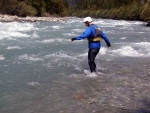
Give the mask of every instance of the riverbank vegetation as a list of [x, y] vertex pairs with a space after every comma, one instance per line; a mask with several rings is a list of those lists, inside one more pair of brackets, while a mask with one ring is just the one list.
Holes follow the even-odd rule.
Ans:
[[67, 7], [65, 1], [59, 0], [0, 0], [0, 13], [4, 14], [15, 15], [22, 17], [29, 16], [48, 16], [53, 15], [57, 16], [57, 15], [61, 16], [65, 16], [66, 14], [65, 15], [63, 14], [66, 10], [67, 12]]
[[110, 18], [117, 19], [134, 20], [140, 20], [150, 22], [150, 0], [90, 0], [80, 0], [79, 4], [83, 4], [82, 5], [78, 5], [77, 8], [79, 10], [74, 10], [73, 8], [70, 12], [71, 15], [74, 16], [84, 17], [89, 15], [96, 18]]
[[3, 14], [15, 15], [23, 17], [30, 16], [73, 16], [82, 17], [89, 16], [97, 18], [107, 18], [116, 19], [135, 20], [141, 20], [150, 23], [150, 0], [6, 0], [0, 0], [0, 13]]

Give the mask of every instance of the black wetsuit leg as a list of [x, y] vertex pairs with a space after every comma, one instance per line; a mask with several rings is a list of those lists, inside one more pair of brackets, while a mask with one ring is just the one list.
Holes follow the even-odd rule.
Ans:
[[98, 48], [91, 48], [93, 49], [89, 49], [88, 54], [88, 61], [91, 73], [92, 72], [96, 72], [96, 68], [95, 59], [97, 55], [98, 54], [100, 49]]

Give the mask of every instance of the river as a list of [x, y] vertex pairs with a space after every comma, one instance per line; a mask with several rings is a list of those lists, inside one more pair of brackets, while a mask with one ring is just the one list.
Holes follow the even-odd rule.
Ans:
[[137, 21], [114, 20], [108, 19], [94, 19], [94, 23], [98, 25], [111, 41], [111, 48], [107, 49], [105, 41], [101, 40], [102, 46], [99, 54], [96, 59], [97, 68], [98, 72], [95, 74], [90, 74], [87, 59], [88, 46], [86, 40], [71, 42], [70, 38], [77, 36], [83, 32], [86, 27], [83, 23], [81, 18], [68, 18], [67, 20], [58, 22], [4, 22], [0, 22], [0, 97], [0, 113], [149, 113], [150, 111], [150, 36], [150, 28], [145, 26], [143, 22]]

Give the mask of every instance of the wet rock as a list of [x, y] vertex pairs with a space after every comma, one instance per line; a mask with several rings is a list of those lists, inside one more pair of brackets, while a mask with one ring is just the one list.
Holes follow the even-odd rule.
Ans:
[[149, 22], [145, 25], [148, 26], [150, 27], [150, 22]]

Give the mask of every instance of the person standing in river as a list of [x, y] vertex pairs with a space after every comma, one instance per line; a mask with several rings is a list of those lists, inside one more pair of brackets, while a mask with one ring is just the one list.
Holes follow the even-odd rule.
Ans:
[[76, 37], [71, 39], [72, 42], [76, 40], [81, 40], [87, 38], [88, 42], [89, 51], [88, 52], [88, 62], [90, 69], [91, 73], [94, 72], [96, 72], [96, 66], [95, 59], [97, 55], [98, 54], [101, 47], [100, 39], [102, 39], [100, 38], [104, 39], [107, 45], [107, 47], [110, 47], [111, 45], [109, 40], [105, 34], [100, 30], [96, 24], [93, 24], [93, 21], [91, 17], [85, 17], [83, 21], [87, 27], [84, 32], [80, 35]]

